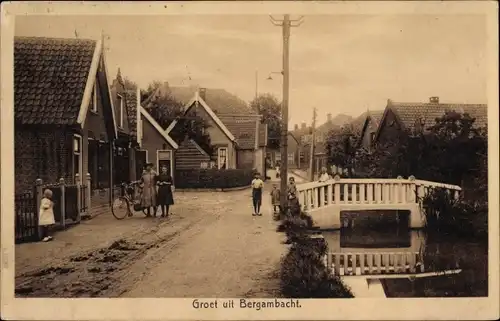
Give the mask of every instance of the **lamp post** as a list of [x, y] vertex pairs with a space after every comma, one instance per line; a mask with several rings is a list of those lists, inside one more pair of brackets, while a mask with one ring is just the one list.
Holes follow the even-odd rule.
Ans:
[[282, 132], [280, 145], [281, 147], [281, 157], [282, 161], [281, 168], [281, 182], [280, 186], [281, 190], [280, 200], [281, 208], [285, 209], [288, 203], [287, 198], [288, 159], [287, 145], [288, 129], [288, 112], [289, 90], [289, 53], [290, 31], [291, 27], [298, 27], [302, 22], [302, 17], [297, 20], [291, 20], [289, 14], [285, 14], [282, 20], [278, 20], [270, 16], [271, 22], [276, 26], [282, 27], [283, 52], [282, 57], [283, 93], [282, 102], [282, 127], [281, 132]]
[[[258, 85], [259, 75], [257, 70], [255, 73], [255, 98], [259, 97], [258, 96]], [[274, 74], [278, 74], [283, 75], [283, 71], [278, 72], [274, 72], [274, 70], [272, 73], [271, 71], [266, 79], [267, 80], [273, 80], [272, 75]]]

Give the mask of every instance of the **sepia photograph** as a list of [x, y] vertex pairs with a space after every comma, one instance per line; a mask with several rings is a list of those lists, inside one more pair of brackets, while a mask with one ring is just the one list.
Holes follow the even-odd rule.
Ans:
[[[14, 272], [2, 275], [2, 289], [12, 275], [11, 300], [42, 299], [185, 299], [169, 306], [187, 311], [197, 319], [301, 318], [314, 317], [321, 303], [306, 299], [337, 299], [324, 304], [349, 304], [353, 312], [360, 308], [357, 299], [370, 299], [366, 309], [375, 310], [379, 301], [403, 312], [403, 304], [413, 304], [412, 312], [399, 318], [446, 318], [436, 298], [483, 299], [491, 317], [497, 314], [498, 291], [498, 247], [498, 216], [498, 187], [498, 162], [498, 84], [492, 83], [492, 71], [498, 77], [498, 44], [487, 8], [497, 16], [496, 4], [472, 12], [422, 9], [381, 12], [373, 4], [367, 12], [324, 10], [310, 2], [310, 11], [296, 6], [283, 13], [289, 2], [268, 7], [247, 2], [248, 13], [222, 1], [205, 7], [172, 2], [156, 3], [156, 9], [134, 3], [59, 5], [41, 4], [29, 14], [11, 14], [1, 25], [9, 23], [11, 40], [2, 39], [2, 268]], [[99, 313], [67, 306], [59, 317], [92, 318]], [[134, 318], [152, 318], [157, 303], [145, 303], [133, 313]], [[330, 315], [324, 310], [317, 318], [379, 318], [373, 314]], [[55, 305], [36, 317], [56, 315]], [[436, 304], [428, 311], [416, 301]], [[161, 316], [157, 318], [180, 318], [181, 312]], [[447, 302], [446, 309], [463, 304]], [[9, 54], [13, 66], [4, 64]], [[122, 305], [132, 311], [134, 303]], [[395, 304], [392, 298], [407, 299]]]

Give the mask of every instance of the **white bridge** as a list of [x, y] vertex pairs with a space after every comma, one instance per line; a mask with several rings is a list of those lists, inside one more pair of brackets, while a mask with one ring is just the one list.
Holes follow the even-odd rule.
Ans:
[[400, 178], [394, 179], [342, 179], [336, 175], [335, 179], [324, 182], [311, 182], [297, 185], [299, 201], [303, 209], [308, 211], [317, 226], [326, 229], [337, 229], [341, 228], [340, 212], [345, 211], [362, 211], [385, 210], [410, 211], [410, 228], [422, 228], [425, 224], [425, 217], [422, 206], [422, 200], [429, 191], [436, 188], [445, 190], [455, 198], [459, 198], [461, 189], [459, 186], [420, 180], [411, 177], [407, 179]]

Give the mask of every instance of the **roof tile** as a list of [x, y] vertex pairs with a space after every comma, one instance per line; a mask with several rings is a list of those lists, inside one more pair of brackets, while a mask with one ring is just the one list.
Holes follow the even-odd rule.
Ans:
[[14, 95], [15, 117], [16, 122], [23, 124], [72, 124], [76, 123], [86, 83], [96, 44], [95, 40], [45, 38], [35, 37], [15, 37], [14, 42]]
[[129, 129], [130, 135], [135, 136], [137, 136], [137, 107], [138, 109], [137, 102], [137, 92], [134, 90], [126, 90], [125, 95], [125, 101], [127, 110], [127, 114], [129, 122]]
[[410, 103], [390, 102], [388, 106], [390, 108], [395, 112], [405, 127], [413, 129], [418, 119], [422, 119], [424, 122], [425, 129], [435, 124], [436, 119], [443, 116], [446, 111], [454, 111], [462, 113], [467, 113], [472, 117], [476, 119], [474, 123], [475, 127], [485, 127], [487, 124], [487, 104], [460, 104], [438, 103]]

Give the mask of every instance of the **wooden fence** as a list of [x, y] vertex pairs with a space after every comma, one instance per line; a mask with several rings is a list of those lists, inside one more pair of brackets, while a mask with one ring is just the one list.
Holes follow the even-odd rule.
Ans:
[[38, 215], [41, 200], [43, 197], [43, 192], [47, 189], [52, 190], [52, 200], [54, 203], [54, 212], [56, 229], [64, 229], [68, 226], [79, 223], [82, 216], [90, 212], [90, 187], [91, 180], [90, 175], [87, 175], [85, 184], [82, 184], [78, 174], [75, 178], [75, 184], [67, 185], [62, 177], [57, 184], [44, 184], [41, 179], [37, 179], [32, 192], [15, 195], [15, 239], [16, 243], [33, 241], [39, 240]]

